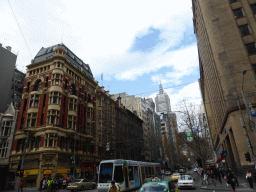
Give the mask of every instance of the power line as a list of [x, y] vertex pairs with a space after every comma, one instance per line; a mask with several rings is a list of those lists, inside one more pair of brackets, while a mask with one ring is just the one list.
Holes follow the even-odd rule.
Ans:
[[8, 4], [9, 2], [10, 7], [15, 19], [21, 33], [26, 45], [28, 50], [31, 57], [32, 60], [32, 55], [29, 49], [28, 45], [24, 36], [21, 29], [16, 17], [13, 10], [11, 5], [9, 1], [10, 0], [8, 0]]

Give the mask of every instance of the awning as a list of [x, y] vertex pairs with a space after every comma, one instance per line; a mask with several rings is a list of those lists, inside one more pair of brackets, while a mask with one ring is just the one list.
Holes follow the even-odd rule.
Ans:
[[219, 157], [216, 162], [217, 163], [219, 163], [223, 160], [225, 159], [223, 157]]

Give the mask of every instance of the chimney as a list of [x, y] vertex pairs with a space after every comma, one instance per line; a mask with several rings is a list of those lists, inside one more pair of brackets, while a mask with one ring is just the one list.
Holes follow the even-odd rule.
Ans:
[[11, 52], [11, 48], [12, 49], [10, 46], [6, 46], [6, 49]]

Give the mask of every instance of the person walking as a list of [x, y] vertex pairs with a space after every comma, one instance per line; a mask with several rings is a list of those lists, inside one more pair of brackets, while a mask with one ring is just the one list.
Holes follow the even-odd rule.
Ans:
[[40, 182], [40, 186], [38, 191], [42, 191], [43, 187], [43, 184], [44, 180], [43, 178]]
[[248, 181], [251, 189], [252, 187], [253, 189], [252, 175], [249, 170], [247, 170], [246, 178]]
[[[20, 192], [23, 192], [24, 184], [24, 183], [22, 179], [19, 185], [19, 189], [22, 191]], [[19, 190], [18, 189], [18, 191], [19, 191]]]
[[112, 181], [110, 186], [109, 187], [108, 191], [106, 192], [118, 192], [122, 191], [122, 189], [120, 185], [118, 183], [116, 186], [115, 181]]
[[208, 174], [204, 173], [203, 178], [205, 185], [208, 185]]
[[233, 192], [236, 192], [235, 186], [236, 182], [235, 176], [230, 172], [228, 172], [227, 177], [227, 183], [230, 184], [233, 190]]

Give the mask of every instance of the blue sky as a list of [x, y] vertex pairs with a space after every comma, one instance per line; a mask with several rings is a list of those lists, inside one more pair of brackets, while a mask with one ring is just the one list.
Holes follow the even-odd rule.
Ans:
[[173, 110], [179, 110], [179, 103], [184, 99], [188, 100], [196, 104], [200, 104], [201, 100], [198, 82], [199, 77], [198, 58], [196, 40], [193, 30], [191, 0], [173, 1], [166, 0], [158, 1], [158, 4], [154, 1], [135, 1], [131, 0], [127, 1], [78, 1], [58, 0], [54, 1], [48, 0], [37, 1], [29, 0], [24, 1], [14, 0], [10, 0], [13, 9], [25, 39], [24, 40], [13, 15], [7, 0], [2, 0], [0, 3], [0, 18], [5, 18], [0, 21], [1, 26], [0, 35], [0, 43], [11, 46], [15, 52], [19, 52], [18, 56], [17, 65], [18, 69], [26, 72], [26, 66], [41, 48], [53, 45], [62, 42], [72, 50], [77, 56], [90, 65], [95, 78], [102, 86], [101, 75], [103, 73], [103, 83], [105, 90], [109, 90], [111, 94], [126, 92], [131, 95], [155, 98], [159, 88], [159, 82], [161, 81], [166, 92], [169, 94]]

